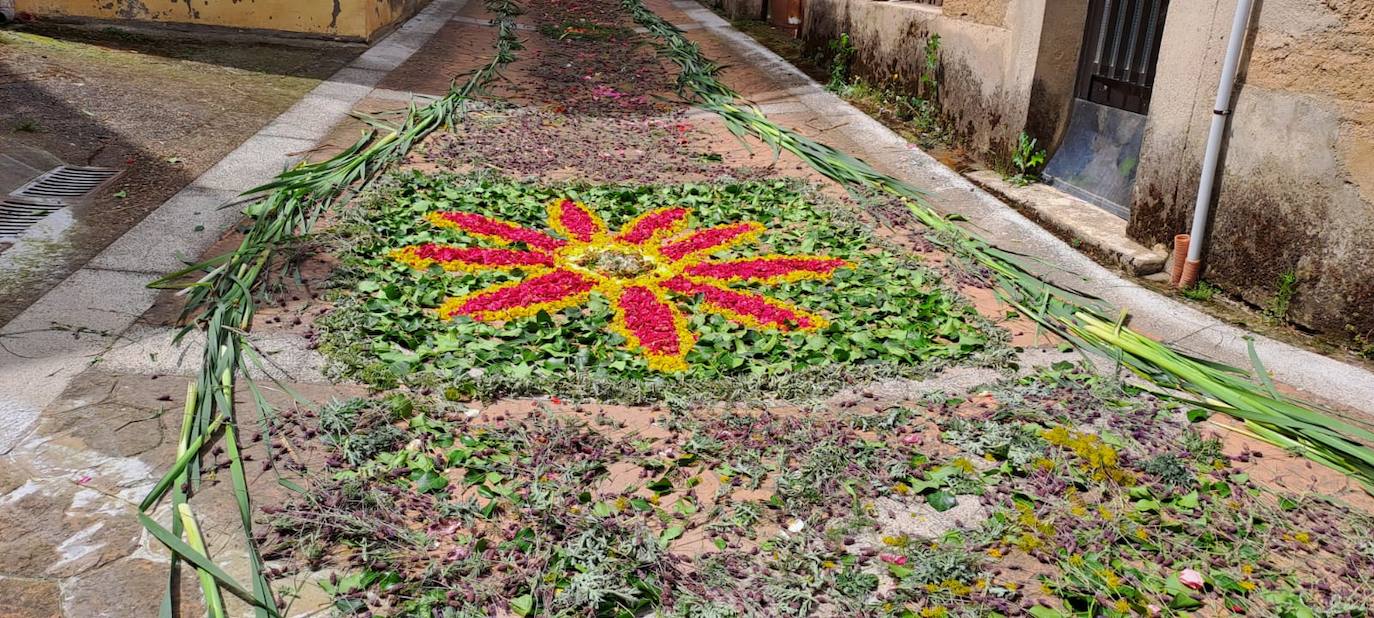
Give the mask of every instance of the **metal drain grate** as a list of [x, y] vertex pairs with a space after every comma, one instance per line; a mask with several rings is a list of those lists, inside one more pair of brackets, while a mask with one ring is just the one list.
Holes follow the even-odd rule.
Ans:
[[62, 202], [55, 200], [36, 200], [10, 197], [0, 199], [0, 240], [12, 240], [47, 216], [65, 207]]
[[43, 174], [9, 194], [12, 196], [19, 197], [68, 200], [77, 200], [90, 196], [119, 175], [122, 170], [107, 168], [64, 166], [58, 167]]

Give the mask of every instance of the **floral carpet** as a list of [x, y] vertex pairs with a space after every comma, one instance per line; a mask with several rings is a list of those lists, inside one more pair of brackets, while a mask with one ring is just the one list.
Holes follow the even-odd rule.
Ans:
[[[1188, 408], [1063, 358], [1022, 368], [1006, 313], [988, 300], [985, 272], [935, 251], [923, 231], [880, 196], [845, 193], [766, 151], [757, 154], [721, 125], [672, 99], [674, 70], [616, 0], [536, 0], [524, 4], [522, 45], [510, 67], [518, 76], [493, 86], [485, 103], [417, 146], [415, 154], [337, 217], [319, 239], [332, 269], [327, 310], [310, 327], [336, 378], [368, 385], [374, 396], [333, 402], [314, 414], [275, 419], [271, 430], [291, 437], [306, 477], [297, 495], [260, 513], [272, 531], [262, 542], [279, 595], [318, 585], [342, 615], [472, 616], [1177, 616], [1188, 615], [1369, 616], [1374, 599], [1374, 520], [1348, 503], [1313, 492], [1294, 492], [1251, 477], [1258, 460], [1287, 456], [1190, 421]], [[690, 32], [702, 47], [720, 47], [710, 33]], [[677, 10], [656, 1], [649, 8], [680, 19]]]

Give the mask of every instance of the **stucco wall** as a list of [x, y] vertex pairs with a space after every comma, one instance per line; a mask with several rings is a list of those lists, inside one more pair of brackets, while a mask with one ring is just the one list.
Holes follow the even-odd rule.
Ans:
[[1053, 0], [1045, 6], [1025, 129], [1028, 134], [1037, 139], [1041, 146], [1051, 152], [1055, 150], [1067, 130], [1074, 93], [1088, 7], [1088, 0]]
[[69, 17], [178, 23], [253, 29], [275, 30], [326, 36], [368, 40], [392, 24], [412, 14], [428, 0], [16, 0], [17, 11], [45, 17]]
[[766, 0], [711, 0], [712, 4], [718, 8], [730, 19], [752, 19], [759, 20], [765, 17]]
[[941, 36], [940, 65], [938, 73], [941, 110], [960, 139], [976, 150], [1002, 157], [1026, 124], [1046, 0], [947, 0], [943, 8], [911, 3], [875, 2], [871, 0], [808, 0], [802, 35], [808, 51], [821, 52], [841, 33], [848, 33], [857, 51], [854, 64], [855, 74], [875, 82], [893, 84], [915, 93], [924, 63], [926, 42], [933, 33]]
[[[1374, 0], [1261, 0], [1257, 8], [1227, 140], [1219, 198], [1215, 206], [1206, 279], [1260, 306], [1274, 298], [1283, 272], [1295, 272], [1299, 279], [1289, 318], [1302, 325], [1331, 334], [1374, 334]], [[1130, 234], [1145, 243], [1166, 242], [1173, 234], [1188, 231], [1234, 0], [1194, 0], [1171, 3], [1134, 198]]]

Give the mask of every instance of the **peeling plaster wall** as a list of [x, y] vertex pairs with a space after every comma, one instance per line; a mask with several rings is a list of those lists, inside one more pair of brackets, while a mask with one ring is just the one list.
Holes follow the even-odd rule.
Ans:
[[1006, 18], [1009, 0], [944, 0], [942, 13], [951, 18], [994, 26], [1002, 26], [1006, 24]]
[[367, 40], [383, 29], [413, 14], [428, 0], [16, 0], [16, 11], [52, 18], [80, 18], [161, 22], [282, 31]]
[[916, 93], [924, 64], [926, 42], [933, 33], [940, 36], [939, 96], [941, 111], [960, 139], [977, 151], [1003, 157], [1026, 125], [1046, 0], [946, 0], [944, 8], [912, 3], [875, 2], [871, 0], [808, 0], [801, 36], [809, 53], [824, 53], [830, 41], [847, 32], [857, 50], [853, 73], [876, 83], [892, 85]]
[[[1374, 0], [1258, 0], [1225, 147], [1224, 167], [1214, 214], [1206, 279], [1259, 306], [1274, 299], [1282, 273], [1293, 271], [1299, 278], [1289, 317], [1301, 325], [1333, 335], [1374, 335]], [[1193, 0], [1171, 3], [1133, 203], [1129, 234], [1146, 244], [1169, 242], [1173, 234], [1188, 232], [1211, 113], [1235, 0]]]

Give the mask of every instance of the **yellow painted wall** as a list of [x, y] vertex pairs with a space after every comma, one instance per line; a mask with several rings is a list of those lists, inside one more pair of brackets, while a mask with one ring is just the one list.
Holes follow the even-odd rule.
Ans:
[[361, 39], [369, 39], [393, 24], [411, 15], [428, 0], [16, 0], [16, 11], [44, 17], [72, 17], [178, 23], [273, 30]]

